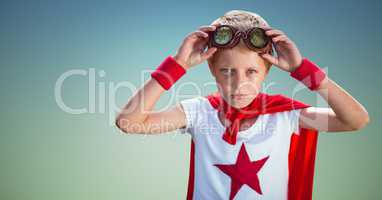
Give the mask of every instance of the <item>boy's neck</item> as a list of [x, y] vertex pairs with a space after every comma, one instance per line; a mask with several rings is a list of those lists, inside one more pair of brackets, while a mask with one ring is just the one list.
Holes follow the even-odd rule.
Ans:
[[[243, 131], [248, 129], [253, 126], [256, 122], [258, 118], [258, 115], [257, 117], [246, 119], [242, 119], [241, 122], [239, 131]], [[219, 111], [218, 112], [218, 117], [220, 121], [221, 124], [223, 124], [223, 126], [228, 127], [230, 125], [230, 121], [229, 120], [225, 118], [225, 115], [223, 111], [221, 110]]]

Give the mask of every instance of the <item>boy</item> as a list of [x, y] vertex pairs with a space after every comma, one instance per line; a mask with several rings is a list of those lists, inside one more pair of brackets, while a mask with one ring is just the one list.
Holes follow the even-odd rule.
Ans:
[[[315, 64], [302, 56], [294, 43], [281, 31], [270, 27], [266, 21], [257, 14], [240, 10], [232, 10], [216, 20], [209, 26], [203, 26], [186, 37], [174, 57], [170, 56], [152, 73], [151, 78], [129, 101], [117, 118], [116, 125], [125, 133], [161, 133], [179, 129], [184, 133], [188, 132], [192, 135], [190, 171], [187, 199], [311, 199], [311, 195], [316, 137], [318, 131], [332, 132], [360, 130], [369, 122], [369, 116], [364, 107], [333, 81]], [[172, 85], [192, 67], [204, 62], [208, 61], [209, 68], [217, 83], [218, 91], [205, 97], [197, 97], [184, 100], [164, 112], [150, 113], [162, 93], [170, 89]], [[261, 86], [272, 64], [289, 73], [292, 77], [306, 85], [313, 92], [318, 92], [329, 104], [330, 108], [313, 107], [280, 95], [270, 95], [260, 92]], [[273, 52], [271, 44], [276, 51], [277, 57], [272, 56]], [[204, 51], [208, 45], [208, 50]]]

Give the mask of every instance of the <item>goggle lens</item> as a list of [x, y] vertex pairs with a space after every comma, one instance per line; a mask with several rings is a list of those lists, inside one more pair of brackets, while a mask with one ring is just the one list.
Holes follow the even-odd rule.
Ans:
[[221, 27], [216, 30], [216, 33], [214, 37], [215, 42], [220, 45], [224, 45], [230, 42], [233, 37], [233, 34], [232, 30], [228, 27]]
[[252, 31], [251, 32], [249, 36], [250, 37], [250, 41], [253, 46], [257, 48], [261, 48], [265, 47], [268, 43], [269, 40], [268, 39], [266, 36], [265, 31], [262, 29], [257, 28]]

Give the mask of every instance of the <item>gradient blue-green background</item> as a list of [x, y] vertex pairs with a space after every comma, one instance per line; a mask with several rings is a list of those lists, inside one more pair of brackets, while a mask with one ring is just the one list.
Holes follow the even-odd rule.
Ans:
[[[352, 133], [322, 133], [319, 138], [313, 199], [381, 199], [382, 160], [380, 155], [382, 138], [381, 115], [381, 66], [382, 4], [378, 1], [264, 1], [108, 1], [0, 1], [1, 104], [0, 139], [0, 199], [8, 200], [25, 199], [116, 199], [185, 199], [187, 186], [190, 143], [190, 136], [171, 133], [152, 136], [124, 135], [109, 122], [113, 117], [108, 106], [111, 102], [105, 101], [105, 112], [99, 111], [97, 106], [96, 112], [76, 115], [67, 113], [58, 107], [54, 97], [54, 86], [59, 76], [70, 69], [94, 69], [98, 72], [104, 70], [105, 76], [96, 78], [97, 85], [103, 85], [107, 88], [113, 83], [128, 81], [139, 87], [144, 83], [140, 79], [142, 70], [154, 69], [167, 55], [173, 55], [186, 35], [200, 26], [205, 25], [232, 9], [242, 9], [255, 12], [263, 16], [271, 25], [284, 31], [297, 44], [304, 56], [327, 68], [329, 76], [366, 107], [371, 117], [371, 122], [365, 129]], [[75, 108], [88, 107], [88, 86], [86, 77], [75, 76], [67, 79], [61, 91], [66, 104]], [[269, 93], [282, 93], [290, 96], [296, 83], [284, 72], [274, 67], [267, 80], [278, 83]], [[200, 85], [212, 79], [205, 63], [190, 71], [174, 86], [174, 90], [183, 82], [192, 81]], [[115, 101], [120, 108], [133, 93], [123, 88], [118, 91]], [[306, 91], [295, 98], [316, 105], [317, 95]], [[170, 91], [159, 101], [158, 108], [168, 103]], [[203, 95], [213, 91], [211, 87], [202, 91]], [[193, 95], [192, 87], [183, 91]], [[110, 91], [106, 89], [106, 98]]]

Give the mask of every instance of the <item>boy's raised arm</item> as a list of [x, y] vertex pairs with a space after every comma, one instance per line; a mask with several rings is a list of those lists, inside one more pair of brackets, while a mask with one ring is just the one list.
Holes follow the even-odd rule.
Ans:
[[125, 133], [163, 133], [178, 129], [186, 126], [186, 117], [179, 103], [164, 111], [154, 112], [153, 109], [163, 92], [169, 90], [172, 84], [177, 80], [190, 68], [203, 62], [213, 55], [217, 49], [215, 48], [210, 48], [206, 51], [204, 51], [207, 46], [208, 38], [209, 37], [207, 32], [215, 30], [216, 26], [202, 26], [196, 31], [192, 32], [183, 40], [182, 44], [174, 57], [170, 56], [163, 62], [151, 76], [151, 78], [132, 96], [119, 114], [116, 119], [116, 126]]
[[351, 131], [359, 130], [365, 127], [370, 121], [368, 113], [361, 103], [360, 103], [346, 91], [332, 80], [330, 78], [326, 78], [320, 85], [317, 91], [320, 95], [322, 97], [327, 101], [331, 108], [310, 107], [303, 109], [301, 113], [300, 122], [300, 126], [305, 128], [309, 128], [328, 132]]
[[155, 79], [151, 78], [144, 85], [144, 86], [135, 93], [124, 107], [122, 111], [119, 114], [116, 120], [116, 124], [119, 129], [126, 133], [162, 133], [171, 131], [185, 126], [186, 122], [185, 116], [181, 108], [178, 104], [164, 111], [158, 112], [152, 112], [153, 108], [160, 97], [162, 93], [166, 91]]
[[316, 91], [329, 104], [330, 108], [313, 107], [309, 107], [302, 110], [299, 120], [300, 127], [311, 129], [315, 129], [319, 131], [333, 132], [344, 131], [351, 131], [358, 130], [366, 126], [369, 122], [369, 116], [367, 111], [361, 103], [360, 103], [341, 87], [328, 77], [312, 62], [307, 59], [302, 57], [297, 47], [282, 31], [268, 27], [267, 28], [266, 34], [271, 37], [276, 49], [278, 56], [274, 57], [268, 54], [260, 55], [265, 59], [281, 69], [291, 73], [290, 75], [308, 86], [312, 91]]

